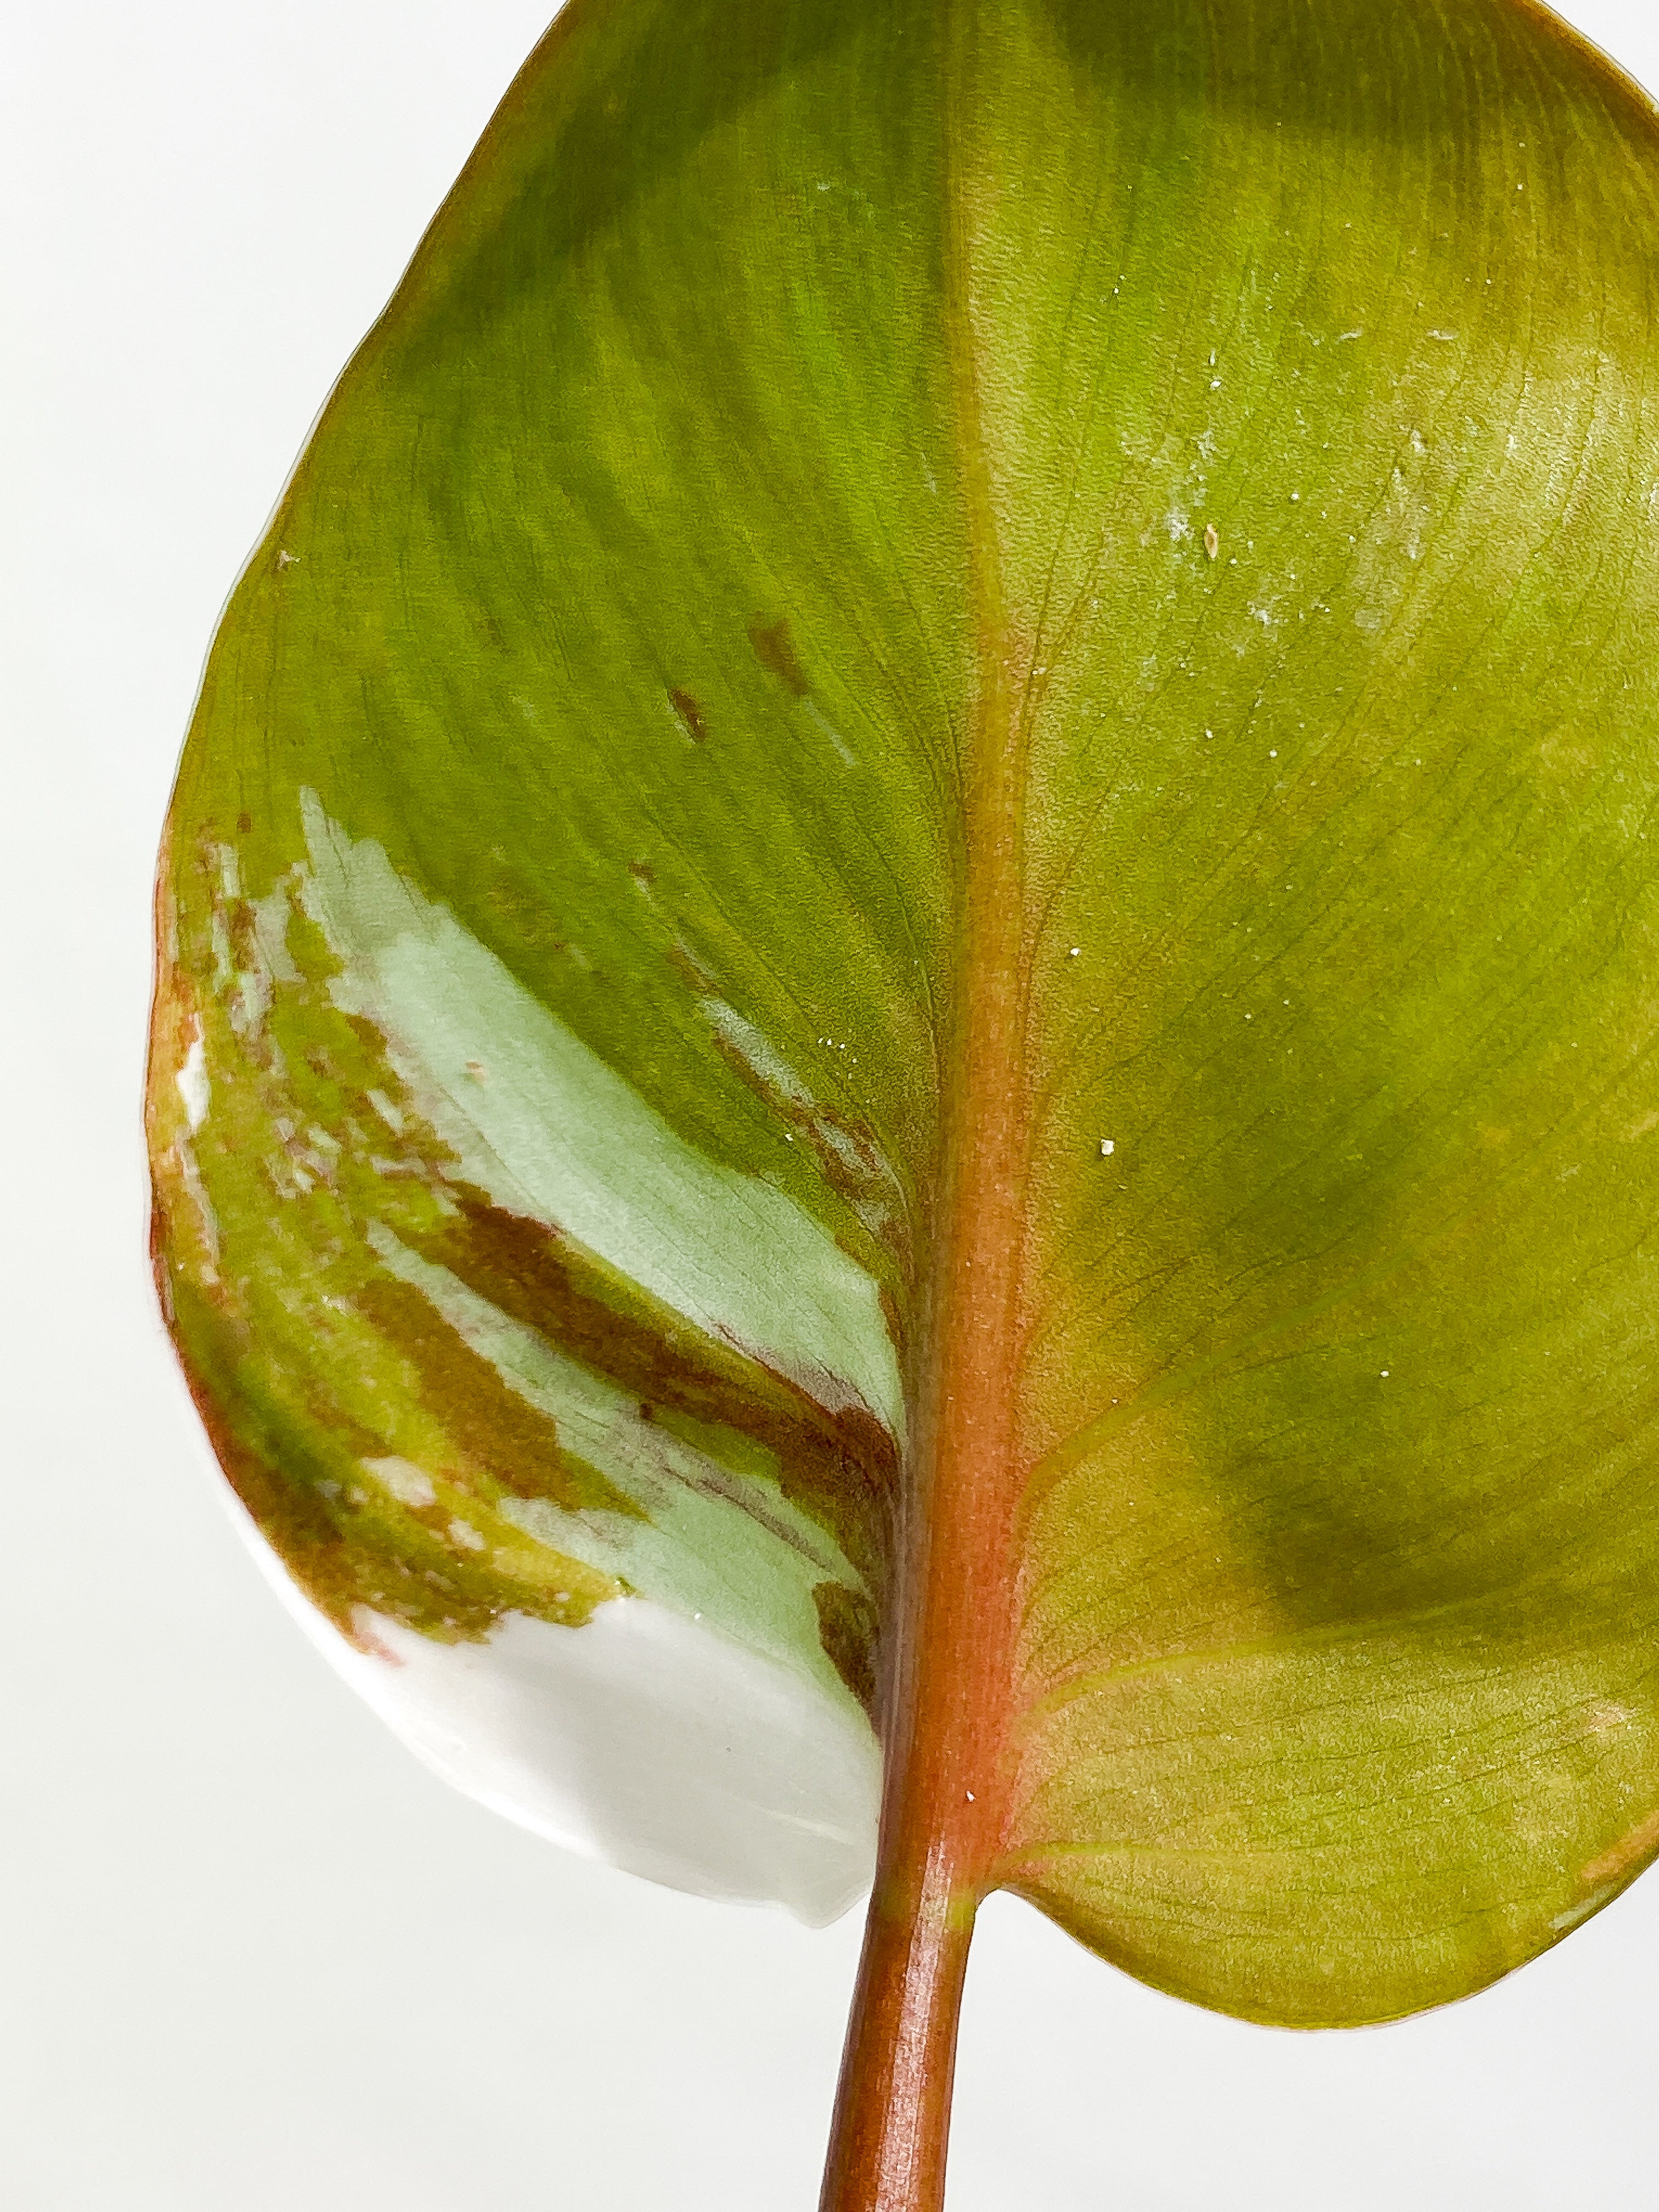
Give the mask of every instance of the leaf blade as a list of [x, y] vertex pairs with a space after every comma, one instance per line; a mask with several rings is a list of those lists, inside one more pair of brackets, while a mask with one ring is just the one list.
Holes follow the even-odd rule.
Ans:
[[[1641, 641], [1654, 591], [1650, 278], [1630, 240], [1653, 203], [1651, 114], [1531, 9], [1298, 11], [1194, 3], [1172, 11], [804, 9], [578, 11], [526, 76], [334, 404], [222, 632], [173, 813], [187, 950], [158, 1030], [156, 1144], [185, 1337], [208, 1399], [257, 1437], [265, 1511], [300, 1469], [284, 1540], [348, 1626], [380, 1573], [428, 1632], [490, 1639], [505, 1612], [566, 1623], [616, 1601], [619, 1551], [534, 1538], [616, 1493], [660, 1537], [654, 1588], [689, 1607], [687, 1519], [628, 1490], [641, 1436], [732, 1536], [781, 1547], [725, 1620], [831, 1703], [874, 1696], [875, 1617], [885, 1620], [918, 1839], [951, 1833], [964, 1887], [1005, 1879], [1139, 1973], [1225, 2008], [1301, 2022], [1379, 2017], [1462, 1993], [1542, 1947], [1650, 1854], [1654, 1686], [1631, 1620], [1650, 1610], [1646, 837], [1656, 700]], [[478, 1206], [507, 1263], [426, 1304], [554, 1433], [538, 1501], [490, 1472], [541, 1452], [516, 1413], [469, 1444], [425, 1408], [410, 1324], [374, 1325], [373, 1284], [439, 1267]], [[319, 1488], [340, 1457], [484, 1486], [495, 1582], [384, 1481], [356, 1553]], [[653, 1413], [596, 1425], [526, 1375], [531, 1313]], [[415, 916], [382, 963], [339, 920], [330, 850]], [[636, 1380], [654, 1331], [682, 1424], [667, 1429]], [[212, 1249], [222, 1228], [261, 1257], [233, 1297]], [[443, 1073], [420, 1077], [409, 1039], [442, 1036]], [[216, 1151], [240, 1085], [258, 1109]]]

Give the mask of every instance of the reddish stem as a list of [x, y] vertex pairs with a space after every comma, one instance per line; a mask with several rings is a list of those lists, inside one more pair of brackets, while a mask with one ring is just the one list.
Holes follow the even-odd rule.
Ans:
[[942, 2212], [958, 2016], [972, 1929], [973, 1901], [953, 1895], [941, 1861], [926, 1872], [920, 1898], [878, 1893], [871, 1901], [821, 2203], [821, 2212]]

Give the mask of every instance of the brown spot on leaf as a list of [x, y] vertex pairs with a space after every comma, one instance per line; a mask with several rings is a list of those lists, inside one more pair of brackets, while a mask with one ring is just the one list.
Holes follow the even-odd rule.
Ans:
[[688, 691], [678, 687], [670, 687], [668, 693], [669, 700], [693, 741], [701, 744], [707, 740], [707, 727], [702, 713], [696, 701]]
[[811, 688], [794, 649], [787, 618], [781, 618], [769, 626], [757, 623], [750, 627], [748, 635], [757, 656], [763, 666], [781, 678], [797, 699], [807, 696]]
[[452, 1183], [460, 1215], [439, 1231], [410, 1240], [480, 1296], [653, 1410], [731, 1429], [775, 1453], [785, 1494], [832, 1534], [859, 1571], [875, 1585], [885, 1579], [897, 1470], [894, 1442], [875, 1417], [861, 1408], [825, 1409], [799, 1385], [733, 1348], [719, 1343], [630, 1283], [611, 1284], [597, 1267], [540, 1224], [493, 1206], [481, 1192]]

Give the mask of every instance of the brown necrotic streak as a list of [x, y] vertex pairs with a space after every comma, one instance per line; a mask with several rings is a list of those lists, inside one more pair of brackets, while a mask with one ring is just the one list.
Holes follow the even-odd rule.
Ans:
[[494, 1206], [475, 1189], [451, 1184], [460, 1215], [418, 1243], [425, 1256], [445, 1267], [477, 1294], [641, 1401], [747, 1437], [775, 1455], [784, 1494], [833, 1534], [856, 1570], [878, 1589], [884, 1584], [890, 1557], [890, 1527], [897, 1474], [896, 1448], [884, 1428], [864, 1409], [827, 1410], [787, 1378], [715, 1342], [631, 1284], [609, 1296], [592, 1264], [544, 1226]]
[[[825, 1182], [854, 1212], [873, 1195], [885, 1200], [889, 1187], [881, 1172], [883, 1157], [869, 1131], [817, 1102], [808, 1107], [771, 1084], [728, 1039], [716, 1032], [714, 1048], [739, 1081], [811, 1145]], [[897, 1210], [881, 1242], [896, 1261], [907, 1290], [914, 1282], [915, 1261], [907, 1211]], [[895, 1345], [902, 1343], [900, 1315], [886, 1284], [878, 1285], [884, 1316]], [[831, 1131], [843, 1137], [863, 1164], [863, 1174], [854, 1174], [842, 1153], [830, 1140]], [[840, 1237], [836, 1243], [859, 1265], [868, 1263]], [[890, 1185], [896, 1196], [899, 1186]]]
[[642, 1518], [639, 1507], [587, 1462], [562, 1448], [556, 1422], [507, 1384], [489, 1361], [471, 1349], [421, 1292], [409, 1285], [382, 1278], [362, 1287], [354, 1301], [392, 1345], [411, 1362], [416, 1373], [419, 1401], [441, 1423], [466, 1460], [518, 1498], [544, 1499], [566, 1510], [603, 1510]]
[[820, 1641], [826, 1654], [851, 1692], [873, 1717], [878, 1697], [875, 1658], [879, 1621], [872, 1601], [837, 1580], [829, 1579], [815, 1584], [812, 1594], [818, 1620]]

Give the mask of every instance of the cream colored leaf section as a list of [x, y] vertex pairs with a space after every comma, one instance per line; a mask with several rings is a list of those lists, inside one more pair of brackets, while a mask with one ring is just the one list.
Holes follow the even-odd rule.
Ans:
[[305, 1599], [249, 1515], [227, 1490], [226, 1501], [262, 1572], [316, 1647], [424, 1765], [476, 1801], [551, 1842], [687, 1893], [732, 1902], [778, 1902], [810, 1925], [825, 1925], [855, 1902], [872, 1876], [880, 1778], [879, 1751], [862, 1715], [837, 1709], [803, 1685], [799, 1674], [646, 1598], [625, 1597], [599, 1606], [588, 1624], [574, 1629], [510, 1612], [482, 1643], [440, 1644], [363, 1607], [353, 1623], [367, 1648], [356, 1648]]

